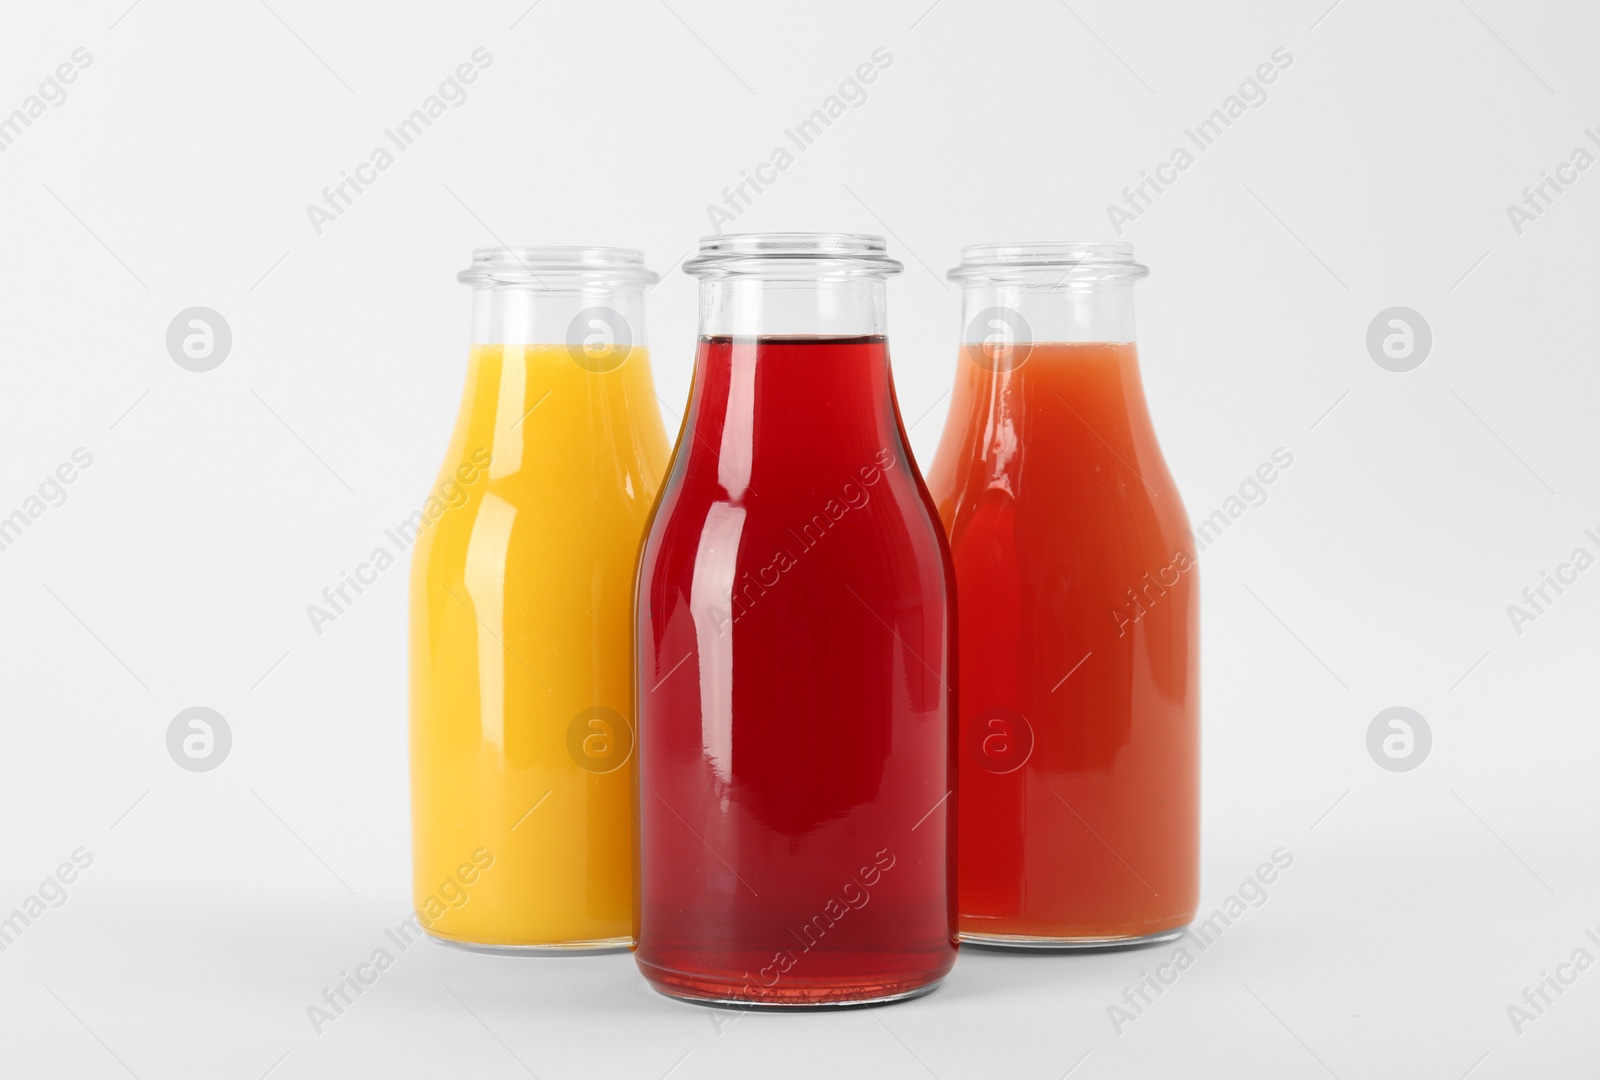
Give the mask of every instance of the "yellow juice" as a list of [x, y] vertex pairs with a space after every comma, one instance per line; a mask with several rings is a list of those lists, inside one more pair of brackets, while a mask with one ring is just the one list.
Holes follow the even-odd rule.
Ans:
[[576, 947], [631, 944], [633, 750], [631, 616], [636, 554], [669, 453], [644, 347], [621, 348], [622, 362], [594, 363], [559, 345], [474, 345], [458, 420], [413, 553], [410, 606], [410, 734], [415, 908], [427, 932], [446, 939], [491, 946]]

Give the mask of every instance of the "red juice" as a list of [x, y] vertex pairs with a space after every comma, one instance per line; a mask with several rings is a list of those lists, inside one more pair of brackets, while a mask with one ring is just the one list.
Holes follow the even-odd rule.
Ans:
[[658, 991], [694, 1000], [752, 1005], [806, 1005], [892, 1000], [935, 986], [955, 961], [954, 577], [936, 512], [907, 449], [892, 389], [885, 338], [867, 337], [702, 337], [690, 405], [642, 553], [636, 596], [638, 754], [636, 960]]

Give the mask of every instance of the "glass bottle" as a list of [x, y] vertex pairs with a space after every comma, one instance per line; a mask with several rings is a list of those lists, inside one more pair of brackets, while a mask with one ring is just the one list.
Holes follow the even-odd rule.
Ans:
[[954, 616], [949, 555], [930, 499], [908, 450], [891, 383], [885, 332], [885, 279], [901, 269], [877, 237], [828, 234], [765, 234], [706, 238], [685, 271], [700, 278], [700, 336], [692, 396], [641, 558], [636, 601], [640, 853], [637, 963], [657, 991], [699, 1002], [796, 1006], [892, 1001], [932, 990], [954, 962]]
[[968, 247], [951, 279], [963, 284], [962, 341], [951, 407], [929, 480], [951, 545], [959, 594], [961, 711], [959, 927], [962, 940], [989, 945], [1063, 947], [1139, 943], [1176, 937], [1196, 911], [1198, 882], [1199, 695], [1197, 569], [1188, 520], [1150, 424], [1134, 341], [1133, 284], [1148, 273], [1125, 243], [1038, 243]]
[[472, 339], [465, 390], [442, 469], [427, 501], [412, 520], [410, 735], [415, 904], [420, 926], [438, 939], [505, 950], [625, 947], [632, 943], [632, 592], [635, 556], [669, 454], [645, 345], [644, 290], [657, 280], [634, 251], [599, 248], [480, 249], [459, 280], [473, 286]]

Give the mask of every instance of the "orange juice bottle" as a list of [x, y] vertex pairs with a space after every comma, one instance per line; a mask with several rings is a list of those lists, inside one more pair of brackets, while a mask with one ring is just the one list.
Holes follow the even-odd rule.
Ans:
[[463, 400], [440, 474], [422, 509], [413, 554], [410, 605], [410, 738], [415, 909], [419, 924], [435, 938], [467, 945], [508, 949], [598, 949], [632, 944], [632, 824], [633, 752], [631, 610], [636, 553], [669, 454], [644, 341], [643, 291], [657, 280], [637, 252], [595, 248], [481, 249], [459, 279], [474, 286], [472, 346]]
[[949, 416], [928, 481], [949, 538], [957, 583], [961, 756], [958, 795], [960, 939], [990, 946], [1062, 948], [1138, 944], [1175, 938], [1194, 916], [1198, 900], [1200, 743], [1198, 554], [1179, 492], [1166, 465], [1146, 403], [1134, 335], [1133, 285], [1147, 273], [1126, 243], [1039, 243], [969, 247], [951, 278], [963, 284], [963, 338]]

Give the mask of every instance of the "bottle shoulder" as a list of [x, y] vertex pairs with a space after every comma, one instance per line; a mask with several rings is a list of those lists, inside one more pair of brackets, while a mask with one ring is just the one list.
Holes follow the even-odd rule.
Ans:
[[1166, 552], [1194, 549], [1189, 519], [1178, 491], [1166, 475], [1141, 478], [1124, 469], [1120, 475], [1096, 469], [1085, 482], [1051, 483], [1025, 473], [1012, 484], [977, 481], [943, 494], [938, 503], [952, 550], [959, 558], [975, 545], [1013, 553], [1016, 558], [1043, 564], [1075, 562], [1090, 557], [1118, 561], [1120, 551], [1136, 562], [1149, 551]]

